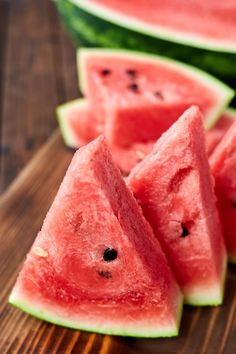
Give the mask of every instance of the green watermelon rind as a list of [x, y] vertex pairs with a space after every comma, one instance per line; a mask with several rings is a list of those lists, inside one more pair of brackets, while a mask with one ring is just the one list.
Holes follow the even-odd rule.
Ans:
[[73, 130], [68, 123], [66, 119], [66, 114], [68, 110], [75, 106], [82, 105], [86, 103], [86, 99], [82, 98], [80, 98], [63, 104], [58, 106], [56, 109], [57, 120], [58, 122], [62, 137], [65, 144], [67, 146], [71, 148], [75, 148], [79, 147], [78, 140], [78, 139], [74, 133]]
[[227, 108], [225, 113], [227, 113], [231, 116], [229, 117], [234, 120], [235, 118], [236, 120], [236, 109], [231, 107], [229, 107]]
[[196, 294], [197, 295], [192, 294], [189, 296], [185, 294], [184, 299], [184, 303], [188, 305], [197, 306], [216, 306], [221, 305], [223, 301], [225, 284], [226, 277], [227, 265], [228, 257], [225, 255], [222, 262], [220, 281], [220, 285], [216, 284], [217, 288], [214, 295], [212, 292], [211, 293], [212, 289], [211, 287], [202, 290], [202, 295]]
[[110, 327], [104, 328], [101, 323], [97, 326], [91, 323], [91, 325], [85, 325], [82, 320], [81, 323], [74, 323], [68, 319], [66, 320], [48, 312], [39, 309], [34, 306], [35, 305], [31, 306], [29, 302], [25, 301], [20, 296], [15, 294], [14, 289], [9, 298], [8, 302], [12, 305], [25, 312], [37, 318], [51, 323], [57, 325], [73, 329], [104, 334], [134, 337], [147, 338], [169, 337], [173, 337], [178, 335], [179, 331], [180, 323], [182, 315], [183, 305], [182, 296], [180, 299], [176, 315], [176, 321], [175, 325], [171, 328], [167, 329], [163, 328], [159, 328], [155, 330], [152, 328], [146, 328], [141, 329], [141, 323], [137, 324], [137, 328], [133, 327], [130, 329], [125, 330], [125, 322], [123, 327]]
[[218, 48], [218, 52], [210, 49], [208, 44], [207, 48], [194, 47], [192, 42], [188, 45], [182, 41], [181, 43], [174, 42], [172, 36], [168, 40], [167, 38], [153, 37], [153, 34], [141, 33], [143, 27], [139, 27], [137, 31], [130, 29], [130, 20], [126, 25], [118, 23], [114, 19], [112, 15], [105, 19], [101, 13], [95, 14], [96, 10], [92, 8], [88, 1], [77, 3], [70, 0], [57, 0], [56, 3], [59, 12], [73, 40], [77, 46], [96, 46], [112, 48], [123, 48], [139, 50], [143, 52], [149, 52], [167, 56], [184, 62], [188, 62], [195, 66], [199, 67], [223, 79], [233, 83], [236, 76], [236, 68], [235, 63], [236, 57], [236, 53], [230, 53], [219, 51], [225, 48]]
[[236, 53], [236, 43], [231, 42], [231, 45], [223, 44], [223, 42], [220, 46], [217, 42], [218, 41], [210, 40], [191, 35], [189, 33], [185, 34], [175, 29], [171, 30], [157, 25], [149, 25], [143, 21], [136, 19], [132, 19], [131, 17], [124, 14], [119, 14], [114, 10], [110, 9], [105, 6], [101, 4], [97, 4], [88, 0], [87, 1], [81, 0], [68, 0], [74, 5], [91, 14], [104, 20], [123, 27], [129, 30], [132, 30], [153, 37], [173, 42], [187, 45], [199, 48], [222, 52]]
[[86, 62], [86, 57], [93, 55], [97, 57], [100, 55], [113, 56], [125, 58], [135, 58], [135, 60], [146, 61], [150, 61], [150, 63], [154, 63], [161, 62], [170, 67], [186, 74], [199, 82], [201, 82], [219, 94], [219, 97], [222, 96], [220, 105], [219, 103], [209, 116], [205, 123], [206, 129], [210, 129], [216, 122], [220, 116], [220, 115], [226, 108], [234, 97], [234, 90], [216, 78], [205, 72], [197, 68], [191, 66], [166, 57], [161, 56], [152, 54], [142, 53], [134, 51], [115, 49], [87, 48], [80, 48], [77, 52], [77, 65], [79, 77], [79, 85], [82, 92], [86, 95], [86, 71], [84, 67]]

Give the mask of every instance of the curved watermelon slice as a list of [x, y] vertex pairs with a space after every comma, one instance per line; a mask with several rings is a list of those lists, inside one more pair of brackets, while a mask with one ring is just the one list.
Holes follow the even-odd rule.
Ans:
[[56, 4], [60, 14], [77, 47], [86, 46], [96, 46], [110, 48], [124, 48], [162, 55], [186, 62], [209, 72], [235, 85], [236, 69], [235, 63], [236, 53], [236, 45], [235, 36], [236, 32], [235, 9], [235, 0], [228, 0], [224, 2], [211, 0], [202, 1], [194, 0], [189, 1], [183, 0], [169, 0], [165, 1], [153, 0], [146, 2], [142, 0], [137, 1], [115, 0], [57, 0]]
[[158, 38], [191, 46], [225, 52], [236, 53], [236, 9], [235, 0], [229, 0], [225, 3], [209, 0], [202, 2], [195, 0], [188, 1], [180, 0], [167, 0], [163, 1], [159, 0], [142, 0], [86, 0], [69, 0], [69, 2], [76, 4], [78, 7], [100, 18], [132, 30]]
[[156, 139], [188, 108], [193, 104], [198, 105], [203, 112], [206, 127], [211, 127], [234, 95], [232, 90], [214, 78], [205, 73], [193, 68], [166, 58], [126, 51], [100, 49], [79, 49], [78, 54], [78, 60], [80, 84], [80, 88], [89, 101], [93, 110], [94, 119], [92, 123], [104, 132], [110, 144], [116, 146], [126, 147], [138, 142], [145, 142]]
[[48, 213], [41, 229], [27, 257], [11, 295], [9, 301], [21, 309], [35, 316], [53, 323], [69, 327], [111, 334], [147, 337], [172, 336], [177, 335], [182, 307], [182, 296], [165, 258], [162, 250], [142, 212], [112, 161], [110, 153], [103, 138], [99, 137], [91, 143], [76, 152], [55, 199]]
[[215, 179], [215, 189], [218, 200], [218, 207], [223, 228], [225, 241], [229, 256], [229, 260], [233, 263], [236, 263], [236, 120], [224, 136], [219, 144], [218, 144], [210, 158], [210, 163], [213, 175]]
[[226, 254], [221, 231], [221, 226], [216, 207], [212, 180], [205, 150], [205, 140], [200, 112], [196, 107], [192, 107], [183, 114], [181, 118], [158, 140], [151, 154], [135, 167], [127, 179], [128, 184], [141, 206], [145, 216], [152, 226], [156, 235], [162, 246], [184, 294], [186, 303], [196, 305], [217, 305], [222, 303], [226, 264]]
[[236, 110], [232, 109], [227, 109], [221, 116], [214, 127], [211, 128], [206, 134], [206, 145], [207, 155], [210, 156], [219, 142], [220, 142], [226, 132], [236, 119]]
[[[92, 109], [86, 99], [78, 99], [57, 107], [57, 113], [58, 121], [63, 139], [67, 147], [76, 149], [88, 143], [99, 135], [99, 133], [94, 124], [92, 124], [94, 118]], [[114, 160], [124, 174], [128, 174], [134, 166], [144, 158], [152, 149], [154, 145], [153, 141], [146, 143], [136, 143], [127, 148], [115, 147], [113, 146], [111, 150]]]

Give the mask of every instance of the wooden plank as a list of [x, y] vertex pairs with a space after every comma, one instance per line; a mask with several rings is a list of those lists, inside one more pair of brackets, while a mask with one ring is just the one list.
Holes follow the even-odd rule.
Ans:
[[32, 354], [40, 353], [44, 354], [59, 353], [89, 354], [93, 353], [108, 354], [157, 354], [214, 354], [218, 353], [227, 354], [232, 354], [236, 352], [235, 340], [236, 322], [235, 318], [236, 306], [236, 268], [231, 266], [228, 274], [225, 299], [223, 305], [215, 308], [210, 307], [200, 308], [185, 306], [179, 337], [169, 339], [142, 339], [113, 337], [70, 330], [46, 323], [27, 315], [7, 304], [9, 294], [25, 256], [31, 245], [56, 192], [72, 156], [72, 152], [63, 146], [59, 133], [56, 132], [30, 162], [3, 196], [0, 201], [0, 283], [5, 285], [1, 287], [0, 300], [0, 353]]
[[[54, 3], [47, 0], [13, 0], [8, 2], [9, 7], [8, 32], [4, 58], [5, 62], [2, 72], [2, 99], [0, 103], [2, 107], [1, 142], [2, 150], [0, 174], [0, 193], [4, 191], [17, 174], [50, 135], [56, 126], [55, 108], [57, 104], [78, 95], [77, 82], [75, 67], [75, 50], [65, 35], [60, 25]], [[6, 30], [6, 24], [1, 24]], [[61, 40], [64, 34], [64, 42]]]

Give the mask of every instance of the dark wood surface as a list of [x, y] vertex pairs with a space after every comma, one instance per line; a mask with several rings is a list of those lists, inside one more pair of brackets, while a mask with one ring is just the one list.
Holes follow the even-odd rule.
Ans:
[[0, 159], [0, 193], [4, 191], [11, 182], [39, 148], [51, 134], [56, 127], [55, 108], [58, 104], [78, 96], [78, 90], [75, 63], [75, 52], [73, 47], [59, 22], [54, 3], [48, 0], [0, 0]]
[[[55, 131], [56, 123], [54, 109], [57, 104], [78, 96], [75, 62], [75, 52], [58, 20], [53, 2], [44, 0], [0, 0], [0, 139], [1, 166], [0, 173], [0, 192], [5, 191], [0, 200], [0, 354], [39, 354], [55, 354], [59, 353], [88, 354], [139, 354], [143, 353], [174, 354], [236, 354], [236, 267], [230, 267], [228, 272], [225, 297], [223, 305], [215, 308], [185, 308], [179, 338], [147, 340], [106, 336], [70, 330], [49, 324], [29, 316], [9, 305], [7, 299], [26, 254], [30, 247], [50, 205], [72, 156], [72, 152], [63, 146], [59, 132]], [[14, 179], [14, 182], [6, 189]]]

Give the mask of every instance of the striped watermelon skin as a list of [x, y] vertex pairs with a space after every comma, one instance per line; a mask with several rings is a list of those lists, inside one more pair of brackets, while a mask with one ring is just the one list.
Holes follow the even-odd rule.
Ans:
[[236, 70], [235, 62], [236, 58], [236, 53], [231, 53], [194, 47], [181, 43], [177, 43], [159, 38], [154, 37], [128, 29], [94, 15], [83, 9], [69, 0], [57, 0], [56, 5], [62, 19], [76, 46], [97, 46], [111, 48], [122, 48], [139, 50], [145, 52], [155, 53], [189, 63], [204, 70], [209, 72], [223, 80], [232, 86], [235, 86]]

